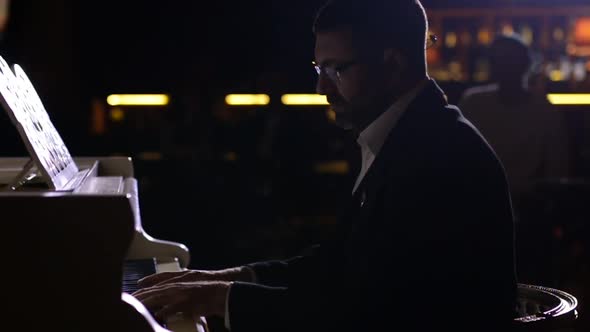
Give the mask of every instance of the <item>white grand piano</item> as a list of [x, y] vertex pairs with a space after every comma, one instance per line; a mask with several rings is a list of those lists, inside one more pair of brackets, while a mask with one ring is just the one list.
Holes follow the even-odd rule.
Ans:
[[11, 69], [0, 56], [0, 101], [17, 129], [29, 153], [27, 158], [0, 158], [0, 229], [3, 240], [1, 248], [7, 255], [3, 270], [4, 299], [11, 309], [4, 313], [11, 323], [16, 322], [21, 330], [100, 331], [207, 331], [207, 326], [204, 317], [188, 317], [181, 313], [163, 322], [156, 322], [143, 305], [130, 295], [137, 287], [136, 280], [151, 273], [186, 270], [190, 259], [189, 250], [183, 244], [155, 239], [144, 231], [141, 221], [137, 182], [134, 177], [132, 159], [125, 157], [72, 158], [50, 119], [32, 85], [18, 64]]
[[[102, 158], [78, 158], [74, 159], [81, 170], [92, 169], [73, 191], [57, 191], [45, 188], [43, 184], [34, 182], [17, 190], [6, 188], [27, 164], [29, 158], [0, 158], [0, 207], [3, 223], [8, 219], [17, 218], [21, 226], [28, 228], [22, 231], [35, 238], [46, 233], [48, 240], [61, 238], [60, 234], [50, 237], [45, 227], [70, 228], [62, 230], [62, 234], [80, 237], [76, 239], [62, 237], [61, 241], [80, 242], [80, 257], [63, 271], [64, 279], [76, 275], [69, 270], [77, 271], [85, 270], [84, 264], [93, 264], [93, 255], [111, 255], [105, 259], [111, 260], [113, 264], [120, 263], [119, 272], [114, 267], [110, 277], [119, 277], [115, 284], [120, 298], [122, 290], [134, 291], [134, 284], [140, 278], [153, 272], [181, 271], [187, 267], [190, 259], [189, 251], [183, 244], [155, 239], [143, 230], [140, 213], [137, 182], [133, 175], [132, 159], [124, 157], [104, 157]], [[167, 320], [163, 325], [171, 331], [206, 331], [206, 320], [201, 317], [187, 317], [179, 315]], [[37, 261], [35, 254], [52, 248], [43, 247], [35, 249], [29, 258], [33, 262]], [[20, 245], [30, 245], [26, 239], [19, 239]], [[108, 269], [94, 272], [100, 275], [107, 274]], [[36, 245], [43, 244], [45, 240], [36, 240]], [[102, 236], [94, 238], [88, 237], [97, 234]], [[149, 261], [153, 262], [151, 272]], [[48, 262], [42, 262], [51, 264], [55, 258]], [[56, 266], [47, 266], [50, 270]], [[78, 233], [79, 227], [84, 229]], [[41, 233], [33, 234], [37, 230]]]

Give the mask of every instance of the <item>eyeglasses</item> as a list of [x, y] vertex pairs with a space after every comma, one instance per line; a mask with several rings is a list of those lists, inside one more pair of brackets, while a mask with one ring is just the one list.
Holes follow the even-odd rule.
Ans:
[[[322, 66], [318, 64], [314, 61], [311, 61], [319, 77], [323, 73], [331, 80], [335, 83], [339, 84], [341, 81], [341, 73], [352, 66], [358, 64], [360, 60], [357, 59], [335, 65], [327, 66]], [[426, 45], [426, 49], [428, 49], [435, 46], [438, 40], [437, 36], [433, 34], [428, 36]]]
[[333, 82], [338, 84], [341, 80], [341, 73], [352, 66], [358, 64], [358, 60], [352, 60], [347, 62], [336, 65], [326, 66], [321, 66], [314, 61], [312, 63], [319, 77], [323, 73]]

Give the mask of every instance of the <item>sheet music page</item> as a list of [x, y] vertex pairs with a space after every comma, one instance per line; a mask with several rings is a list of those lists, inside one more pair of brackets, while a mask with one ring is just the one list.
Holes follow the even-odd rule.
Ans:
[[14, 72], [0, 55], [0, 100], [11, 119], [17, 128], [31, 156], [50, 188], [57, 190], [64, 190], [66, 185], [78, 171], [78, 169], [65, 144], [50, 119], [48, 114], [43, 105], [41, 100], [29, 79], [22, 68], [17, 63], [13, 66]]

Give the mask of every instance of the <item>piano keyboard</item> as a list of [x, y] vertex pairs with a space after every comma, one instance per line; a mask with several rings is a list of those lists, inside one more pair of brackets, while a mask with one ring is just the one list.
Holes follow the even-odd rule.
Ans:
[[156, 263], [155, 259], [139, 259], [137, 260], [125, 260], [123, 268], [123, 278], [122, 291], [131, 294], [139, 289], [138, 284], [138, 280], [146, 276], [156, 273]]

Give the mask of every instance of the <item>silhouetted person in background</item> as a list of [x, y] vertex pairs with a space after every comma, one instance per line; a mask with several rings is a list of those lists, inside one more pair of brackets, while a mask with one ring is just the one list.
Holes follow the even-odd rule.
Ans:
[[316, 70], [318, 74], [317, 92], [326, 95], [335, 112], [337, 125], [356, 133], [362, 152], [362, 168], [356, 183], [351, 184], [353, 200], [342, 206], [343, 230], [339, 240], [316, 247], [307, 254], [289, 260], [264, 262], [218, 271], [192, 271], [159, 274], [140, 281], [143, 288], [134, 295], [159, 316], [179, 311], [224, 316], [231, 331], [420, 331], [507, 331], [514, 315], [516, 288], [513, 254], [513, 225], [509, 191], [501, 164], [489, 146], [456, 107], [449, 105], [443, 92], [427, 74], [425, 51], [428, 28], [424, 9], [418, 0], [333, 0], [321, 9], [314, 24]]
[[495, 151], [503, 164], [507, 175], [513, 201], [517, 208], [532, 195], [537, 182], [543, 179], [568, 176], [569, 158], [569, 149], [565, 124], [562, 115], [553, 109], [545, 97], [529, 90], [528, 82], [532, 61], [530, 51], [517, 35], [498, 37], [490, 47], [490, 61], [493, 84], [469, 89], [464, 94], [458, 105], [465, 115], [480, 131]]
[[551, 107], [544, 93], [529, 88], [532, 60], [530, 50], [517, 35], [498, 37], [491, 45], [489, 53], [493, 84], [469, 89], [465, 92], [459, 104], [466, 117], [476, 126], [495, 151], [505, 168], [511, 192], [514, 211], [517, 220], [516, 227], [518, 241], [517, 246], [517, 257], [519, 280], [525, 282], [552, 285], [554, 270], [552, 260], [554, 259], [552, 229], [554, 221], [550, 220], [548, 197], [540, 191], [542, 181], [555, 179], [568, 176], [569, 158], [569, 149], [565, 124], [561, 114]]

